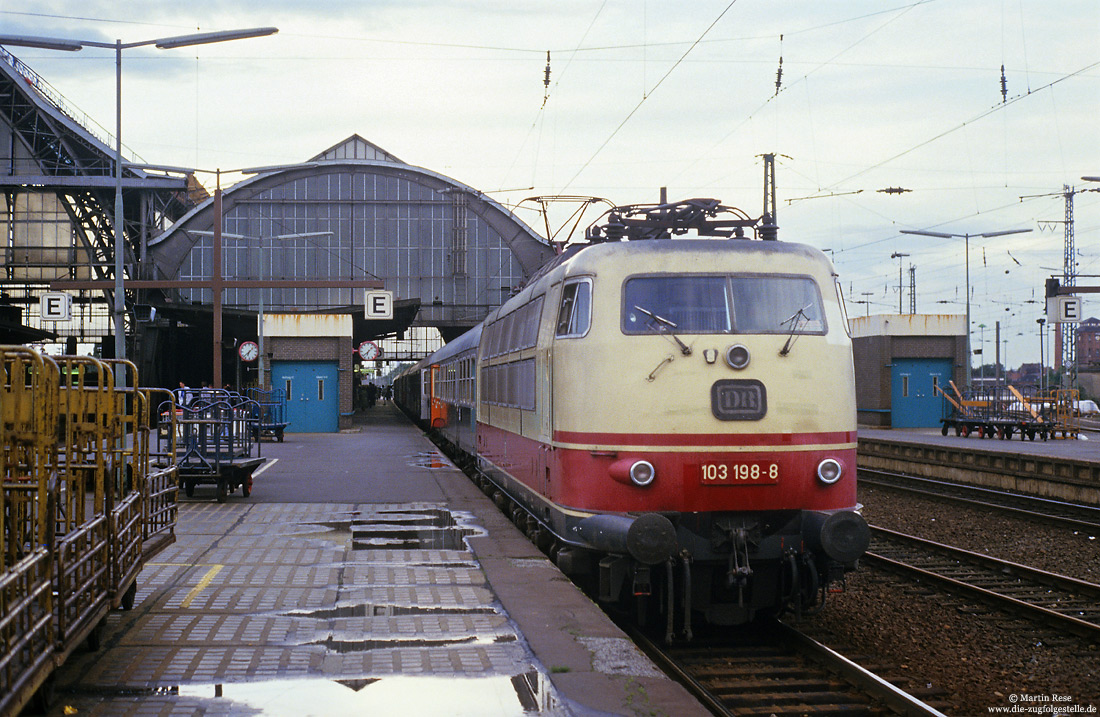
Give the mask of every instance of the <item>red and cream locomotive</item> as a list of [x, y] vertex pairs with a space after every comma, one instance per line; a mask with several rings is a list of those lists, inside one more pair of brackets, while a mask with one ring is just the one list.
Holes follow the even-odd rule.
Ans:
[[870, 536], [856, 500], [856, 415], [852, 347], [839, 285], [828, 258], [810, 246], [775, 241], [775, 229], [710, 199], [617, 208], [587, 233], [588, 243], [569, 247], [480, 325], [402, 374], [396, 384], [398, 403], [470, 459], [480, 483], [570, 576], [588, 576], [602, 601], [621, 601], [682, 618], [689, 632], [693, 613], [714, 624], [738, 624], [786, 609], [811, 610], [823, 603], [828, 586], [843, 580], [867, 547]]

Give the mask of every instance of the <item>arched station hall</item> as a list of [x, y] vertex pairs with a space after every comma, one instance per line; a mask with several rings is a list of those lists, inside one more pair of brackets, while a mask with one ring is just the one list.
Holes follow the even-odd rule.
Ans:
[[[474, 189], [432, 171], [407, 164], [357, 135], [300, 164], [266, 169], [222, 191], [221, 204], [221, 374], [223, 383], [257, 383], [259, 365], [265, 370], [262, 385], [285, 389], [290, 395], [288, 410], [309, 410], [311, 417], [298, 416], [297, 430], [333, 431], [351, 421], [353, 364], [361, 343], [404, 336], [410, 327], [435, 327], [446, 341], [476, 325], [554, 255], [554, 248], [497, 202]], [[137, 355], [163, 386], [179, 380], [195, 386], [213, 376], [214, 289], [199, 285], [211, 278], [217, 197], [197, 206], [148, 243], [157, 274], [177, 286], [145, 292], [138, 300]], [[364, 304], [366, 285], [392, 293], [392, 319], [367, 319]], [[264, 316], [263, 353], [254, 361], [243, 361], [238, 350], [243, 342], [259, 342], [259, 312]], [[413, 348], [401, 355], [386, 355], [389, 360], [420, 358]]]

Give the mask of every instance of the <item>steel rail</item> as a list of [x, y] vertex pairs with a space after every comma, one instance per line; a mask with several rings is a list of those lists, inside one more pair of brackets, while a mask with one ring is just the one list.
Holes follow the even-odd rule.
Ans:
[[[860, 468], [858, 483], [902, 491], [923, 497], [957, 503], [985, 509], [991, 509], [1023, 518], [1079, 530], [1100, 531], [1100, 508], [987, 488], [879, 470]], [[913, 485], [902, 485], [899, 481], [909, 482]], [[1008, 503], [1018, 503], [1023, 508]]]
[[869, 694], [881, 700], [896, 713], [908, 717], [925, 717], [944, 716], [941, 712], [814, 639], [792, 627], [776, 621], [786, 633], [785, 638], [812, 655], [823, 664], [838, 671], [844, 678]]
[[1064, 591], [1069, 598], [1084, 598], [1100, 606], [1100, 585], [1049, 572], [904, 534], [872, 525], [872, 549], [863, 556], [868, 562], [876, 563], [941, 584], [1000, 607], [1006, 606], [1056, 628], [1100, 643], [1100, 622], [1073, 616], [1032, 602], [955, 578], [930, 568], [924, 568], [874, 552], [875, 542], [891, 542], [895, 545], [914, 546], [926, 554], [931, 554], [957, 561], [960, 567], [976, 566], [1002, 580], [1008, 575], [1030, 583], [1035, 587]]
[[663, 649], [654, 642], [634, 625], [628, 623], [618, 624], [637, 646], [664, 672], [685, 687], [691, 695], [700, 701], [706, 709], [721, 717], [734, 717], [735, 714], [725, 707], [720, 698], [709, 690], [698, 680]]
[[[778, 620], [772, 620], [761, 624], [760, 632], [774, 639], [775, 643], [790, 650], [792, 661], [804, 657], [824, 671], [840, 678], [846, 685], [895, 714], [911, 717], [945, 717], [943, 713], [797, 629]], [[680, 682], [708, 709], [716, 715], [738, 715], [739, 711], [726, 705], [721, 696], [712, 691], [675, 656], [676, 648], [665, 648], [658, 645], [638, 629], [630, 625], [620, 625], [644, 652], [668, 674]], [[702, 648], [712, 653], [715, 663], [721, 663], [728, 653], [753, 647], [732, 645]], [[799, 714], [814, 714], [814, 706], [801, 703], [791, 707]], [[769, 689], [778, 693], [783, 690], [783, 679], [780, 675]], [[837, 704], [821, 703], [820, 711], [831, 714], [836, 710]], [[787, 714], [780, 705], [772, 705], [773, 714]], [[773, 677], [768, 675], [758, 675], [757, 679]], [[688, 644], [686, 650], [697, 649]]]

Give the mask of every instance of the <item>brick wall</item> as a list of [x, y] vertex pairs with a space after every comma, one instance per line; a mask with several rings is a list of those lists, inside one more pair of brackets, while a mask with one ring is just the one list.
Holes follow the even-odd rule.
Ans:
[[953, 379], [960, 388], [965, 384], [964, 362], [965, 358], [965, 341], [964, 337], [940, 336], [868, 336], [853, 339], [853, 346], [858, 415], [859, 424], [871, 427], [891, 427], [891, 364], [895, 358], [938, 358], [953, 359]]

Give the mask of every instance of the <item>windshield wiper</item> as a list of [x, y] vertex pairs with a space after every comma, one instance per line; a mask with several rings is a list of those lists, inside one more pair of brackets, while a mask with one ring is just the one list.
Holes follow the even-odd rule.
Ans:
[[809, 318], [804, 311], [814, 304], [812, 302], [799, 309], [786, 320], [780, 322], [780, 326], [791, 323], [790, 333], [783, 347], [778, 354], [781, 356], [787, 356], [796, 338], [796, 333], [800, 325], [801, 321], [809, 322]]
[[662, 332], [673, 339], [680, 348], [682, 354], [685, 356], [691, 355], [692, 351], [691, 347], [686, 344], [672, 331], [678, 328], [676, 323], [647, 310], [635, 304], [633, 308], [650, 317], [657, 325]]

